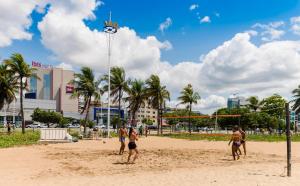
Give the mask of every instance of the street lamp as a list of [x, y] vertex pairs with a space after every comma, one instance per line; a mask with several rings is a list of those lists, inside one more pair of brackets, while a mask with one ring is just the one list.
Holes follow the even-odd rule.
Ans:
[[107, 129], [108, 133], [107, 136], [109, 139], [110, 129], [110, 95], [111, 88], [110, 85], [110, 75], [111, 77], [110, 72], [111, 74], [110, 69], [111, 51], [111, 35], [116, 33], [118, 28], [118, 24], [115, 22], [114, 24], [111, 20], [111, 13], [110, 11], [109, 17], [109, 21], [105, 21], [104, 26], [104, 32], [108, 34], [108, 107], [107, 124]]

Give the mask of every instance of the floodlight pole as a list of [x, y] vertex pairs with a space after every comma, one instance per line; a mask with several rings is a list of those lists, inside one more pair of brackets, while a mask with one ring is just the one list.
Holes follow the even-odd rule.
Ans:
[[111, 85], [110, 86], [111, 82], [110, 83], [111, 76], [111, 72], [110, 68], [111, 64], [111, 34], [113, 34], [117, 32], [117, 23], [112, 23], [111, 18], [111, 13], [110, 11], [109, 17], [109, 21], [106, 21], [104, 27], [104, 33], [105, 31], [108, 35], [108, 104], [107, 121], [107, 138], [109, 138], [110, 132], [110, 103]]

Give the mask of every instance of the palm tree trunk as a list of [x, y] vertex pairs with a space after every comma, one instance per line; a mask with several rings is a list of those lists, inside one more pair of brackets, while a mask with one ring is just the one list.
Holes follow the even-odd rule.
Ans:
[[157, 131], [157, 135], [159, 135], [160, 131], [160, 113], [159, 109], [160, 110], [158, 105], [157, 112], [157, 128], [158, 126]]
[[134, 126], [136, 126], [135, 117], [136, 112], [133, 112], [132, 115], [132, 122], [130, 123], [132, 123], [131, 127]]
[[84, 134], [86, 134], [86, 127], [88, 119], [89, 110], [90, 106], [91, 98], [91, 97], [88, 98], [88, 102], [87, 107], [85, 120], [84, 125]]
[[189, 113], [189, 132], [191, 135], [191, 116], [192, 104], [190, 104]]
[[22, 82], [23, 77], [20, 77], [20, 86], [21, 84], [20, 91], [20, 109], [21, 113], [22, 125], [22, 132], [24, 135], [25, 131], [25, 122], [24, 117], [23, 102], [23, 80]]
[[121, 127], [121, 122], [122, 124], [121, 119], [121, 89], [119, 89], [119, 98], [118, 102], [119, 116], [119, 120], [120, 124], [118, 126], [117, 124], [117, 129]]
[[162, 116], [163, 112], [162, 109], [162, 105], [161, 105], [160, 118], [160, 130], [161, 136], [163, 134], [162, 121]]

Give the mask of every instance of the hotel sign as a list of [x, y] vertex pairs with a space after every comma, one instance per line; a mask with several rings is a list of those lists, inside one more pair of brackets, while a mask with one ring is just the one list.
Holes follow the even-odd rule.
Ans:
[[45, 65], [39, 62], [33, 61], [32, 62], [32, 67], [41, 68], [46, 69], [50, 69], [54, 67], [51, 65]]
[[66, 87], [66, 93], [73, 93], [74, 91], [74, 86], [70, 84], [67, 84]]

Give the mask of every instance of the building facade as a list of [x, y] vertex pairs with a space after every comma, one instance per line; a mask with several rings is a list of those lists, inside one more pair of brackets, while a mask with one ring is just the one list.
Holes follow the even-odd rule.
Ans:
[[148, 103], [149, 102], [145, 101], [145, 104], [139, 108], [135, 115], [136, 121], [138, 125], [141, 124], [142, 124], [143, 119], [146, 119], [144, 118], [151, 120], [153, 123], [153, 125], [157, 125], [157, 111], [158, 113], [157, 109], [152, 108]]
[[[27, 83], [28, 83], [27, 91], [24, 91], [24, 120], [31, 120], [31, 115], [36, 107], [45, 110], [54, 111], [62, 113], [66, 117], [80, 118], [78, 111], [78, 99], [72, 99], [71, 96], [75, 88], [69, 82], [74, 79], [74, 72], [69, 70], [65, 70], [60, 68], [54, 68], [50, 66], [45, 66], [37, 62], [32, 62], [32, 67], [37, 69], [35, 72], [38, 78], [30, 78]], [[19, 115], [20, 109], [19, 98], [17, 101], [5, 106], [0, 112], [0, 123], [5, 123], [8, 118], [15, 118], [16, 122], [19, 122], [19, 117], [15, 117]]]

